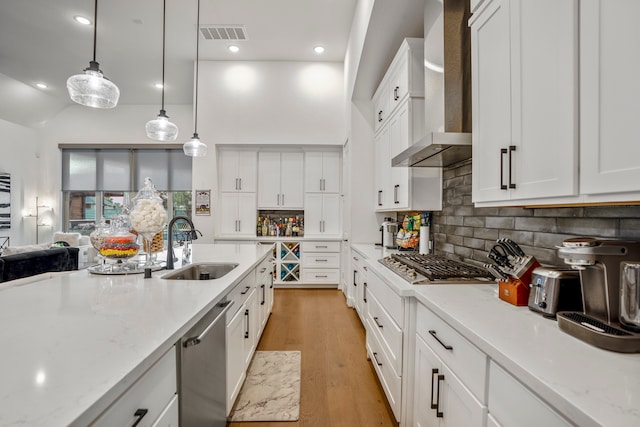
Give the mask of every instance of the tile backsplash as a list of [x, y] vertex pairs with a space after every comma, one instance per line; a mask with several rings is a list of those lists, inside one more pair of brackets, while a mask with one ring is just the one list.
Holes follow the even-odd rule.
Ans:
[[498, 238], [510, 238], [519, 244], [528, 255], [533, 255], [544, 264], [564, 265], [563, 261], [557, 257], [555, 246], [560, 244], [566, 238], [580, 236], [640, 240], [640, 206], [605, 206], [542, 208], [475, 208], [472, 202], [471, 161], [443, 171], [443, 209], [433, 213], [432, 225], [435, 253], [458, 259], [488, 262], [487, 253]]

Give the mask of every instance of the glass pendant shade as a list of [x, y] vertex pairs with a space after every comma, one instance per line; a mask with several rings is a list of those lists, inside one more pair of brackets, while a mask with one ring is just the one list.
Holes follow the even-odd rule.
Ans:
[[187, 142], [183, 145], [183, 150], [185, 155], [195, 157], [201, 157], [206, 156], [208, 150], [207, 145], [201, 142], [199, 138], [197, 133], [194, 134], [191, 140]]
[[151, 120], [146, 123], [146, 132], [148, 137], [155, 140], [164, 141], [172, 141], [176, 140], [178, 133], [178, 127], [174, 123], [170, 122], [165, 110], [160, 110], [160, 113], [156, 119]]
[[70, 97], [73, 101], [79, 104], [90, 107], [107, 109], [116, 107], [120, 94], [120, 92], [117, 86], [103, 75], [99, 68], [99, 64], [92, 60], [89, 67], [84, 70], [84, 74], [79, 74], [71, 76], [67, 81], [67, 86]]

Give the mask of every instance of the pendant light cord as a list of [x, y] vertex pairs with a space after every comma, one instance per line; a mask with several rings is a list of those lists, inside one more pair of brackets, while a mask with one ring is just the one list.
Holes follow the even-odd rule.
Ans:
[[96, 56], [97, 36], [97, 28], [98, 0], [95, 0], [94, 15], [94, 29], [93, 50], [93, 62], [96, 62]]
[[162, 50], [162, 98], [161, 105], [162, 103], [161, 110], [164, 111], [165, 109], [164, 105], [165, 99], [165, 41], [166, 37], [165, 33], [166, 21], [166, 0], [163, 0], [163, 26], [162, 31], [163, 35]]
[[195, 85], [195, 97], [194, 120], [194, 135], [197, 136], [197, 125], [198, 93], [199, 69], [199, 43], [200, 9], [200, 0], [197, 0], [197, 14], [196, 43], [196, 62]]

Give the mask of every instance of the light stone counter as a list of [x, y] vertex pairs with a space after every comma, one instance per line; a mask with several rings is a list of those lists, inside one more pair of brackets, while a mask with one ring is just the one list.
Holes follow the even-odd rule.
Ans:
[[389, 253], [371, 244], [356, 244], [351, 247], [367, 259], [376, 273], [385, 278], [395, 291], [404, 296], [412, 296], [443, 319], [491, 358], [578, 426], [609, 426], [622, 427], [640, 426], [640, 354], [626, 354], [607, 351], [589, 345], [561, 331], [554, 320], [546, 319], [524, 307], [516, 307], [500, 300], [497, 295], [497, 285], [410, 285], [376, 261]]
[[0, 426], [48, 426], [87, 425], [113, 401], [162, 354], [166, 351], [237, 283], [266, 256], [271, 253], [271, 245], [193, 244], [192, 262], [232, 262], [240, 265], [220, 279], [205, 281], [164, 280], [159, 277], [168, 271], [154, 272], [152, 279], [144, 279], [142, 274], [123, 276], [94, 275], [85, 270], [65, 274], [44, 276], [43, 280], [0, 289], [0, 340], [3, 344], [0, 368]]

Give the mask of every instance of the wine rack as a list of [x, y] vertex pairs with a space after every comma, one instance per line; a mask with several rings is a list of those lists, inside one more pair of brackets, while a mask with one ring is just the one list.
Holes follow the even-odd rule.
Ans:
[[300, 282], [301, 274], [301, 241], [283, 241], [277, 243], [274, 249], [275, 252], [274, 257], [277, 261], [274, 265], [274, 283], [279, 284], [297, 284]]

